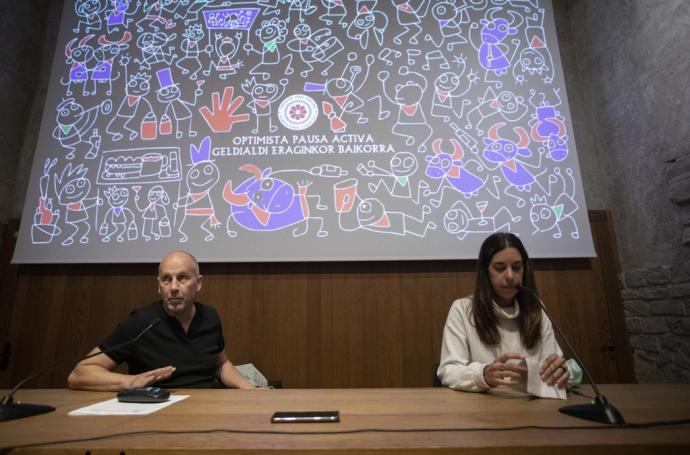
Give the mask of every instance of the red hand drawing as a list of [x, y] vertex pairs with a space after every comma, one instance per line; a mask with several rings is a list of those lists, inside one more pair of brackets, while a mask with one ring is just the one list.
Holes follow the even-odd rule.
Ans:
[[245, 122], [249, 120], [249, 114], [232, 115], [244, 102], [244, 97], [241, 95], [233, 99], [234, 87], [225, 87], [221, 101], [220, 96], [220, 92], [212, 92], [212, 111], [206, 106], [202, 106], [199, 111], [213, 132], [218, 133], [231, 131], [232, 127], [235, 122]]

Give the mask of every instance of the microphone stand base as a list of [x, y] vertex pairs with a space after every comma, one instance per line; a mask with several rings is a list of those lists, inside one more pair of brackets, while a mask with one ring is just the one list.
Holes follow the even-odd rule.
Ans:
[[23, 403], [8, 403], [6, 404], [0, 404], [0, 421], [7, 421], [29, 417], [55, 411], [54, 407], [46, 405]]
[[594, 402], [590, 403], [565, 406], [558, 409], [562, 413], [575, 417], [607, 424], [618, 425], [623, 425], [626, 423], [621, 413], [602, 396], [596, 397]]

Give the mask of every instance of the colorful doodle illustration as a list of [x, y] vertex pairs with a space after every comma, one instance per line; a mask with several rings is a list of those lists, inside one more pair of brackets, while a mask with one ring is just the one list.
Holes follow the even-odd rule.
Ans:
[[376, 198], [361, 199], [357, 193], [358, 179], [349, 179], [338, 183], [334, 186], [335, 208], [338, 213], [338, 221], [340, 228], [344, 231], [364, 230], [384, 234], [403, 236], [410, 235], [418, 237], [426, 237], [427, 231], [436, 229], [436, 224], [425, 217], [431, 211], [426, 207], [422, 210], [421, 217], [416, 217], [404, 212], [390, 211], [386, 210], [382, 202]]
[[143, 220], [142, 232], [142, 237], [147, 241], [152, 239], [157, 240], [171, 236], [171, 227], [166, 206], [170, 204], [170, 198], [162, 185], [155, 185], [148, 191], [147, 198], [147, 203], [143, 207], [139, 205], [139, 193], [140, 187], [136, 186], [133, 188], [136, 192], [135, 199], [136, 206], [140, 213]]
[[172, 205], [174, 210], [183, 209], [182, 219], [177, 230], [181, 235], [180, 242], [185, 242], [189, 239], [185, 231], [190, 228], [185, 225], [191, 220], [201, 219], [200, 229], [206, 232], [205, 241], [212, 241], [215, 236], [211, 229], [217, 229], [221, 225], [216, 216], [210, 192], [219, 180], [219, 170], [215, 162], [210, 159], [211, 139], [207, 136], [202, 141], [198, 147], [194, 144], [190, 144], [190, 154], [192, 165], [186, 176], [187, 192]]
[[287, 47], [291, 50], [298, 53], [302, 60], [307, 66], [306, 70], [300, 72], [301, 77], [307, 77], [314, 70], [313, 64], [322, 64], [324, 67], [320, 75], [327, 75], [329, 70], [334, 64], [333, 58], [344, 49], [343, 44], [336, 38], [331, 35], [331, 31], [327, 28], [323, 28], [312, 32], [311, 27], [307, 24], [300, 24], [294, 28], [294, 38], [287, 43]]
[[105, 191], [104, 195], [109, 206], [104, 216], [99, 229], [99, 234], [103, 242], [109, 242], [113, 236], [117, 242], [125, 242], [125, 237], [129, 241], [135, 240], [138, 236], [138, 230], [133, 211], [126, 206], [129, 199], [129, 190], [126, 188], [120, 188], [112, 186]]
[[[575, 184], [572, 169], [566, 169], [567, 179], [562, 175], [560, 169], [555, 169], [554, 174], [549, 177], [549, 188], [547, 194], [543, 195], [537, 194], [529, 199], [532, 204], [530, 211], [530, 220], [535, 229], [533, 233], [554, 231], [553, 238], [559, 239], [562, 235], [561, 225], [567, 221], [570, 227], [570, 237], [577, 240], [580, 236], [577, 224], [572, 215], [580, 208], [574, 198], [575, 194]], [[559, 185], [561, 191], [555, 191], [553, 187]]]
[[81, 33], [82, 25], [84, 28], [84, 32], [87, 33], [94, 31], [99, 31], [102, 27], [102, 20], [101, 15], [107, 6], [106, 0], [75, 0], [75, 12], [78, 18], [77, 26], [72, 30], [77, 33]]
[[234, 87], [225, 87], [222, 99], [219, 92], [212, 92], [212, 106], [210, 110], [208, 106], [203, 106], [198, 110], [213, 132], [217, 133], [224, 132], [230, 132], [234, 124], [238, 122], [245, 122], [249, 120], [249, 114], [235, 114], [235, 112], [244, 102], [244, 96], [233, 97], [234, 91]]
[[[272, 117], [273, 111], [272, 106], [285, 92], [285, 88], [288, 82], [288, 79], [281, 79], [280, 84], [270, 83], [258, 83], [253, 77], [249, 80], [245, 81], [242, 85], [242, 89], [247, 95], [251, 96], [251, 100], [247, 106], [254, 114], [256, 118], [256, 127], [251, 131], [255, 134], [262, 130], [274, 133], [278, 127], [273, 124]], [[262, 128], [264, 122], [267, 123], [267, 128]]]
[[59, 141], [60, 145], [69, 152], [64, 157], [69, 160], [75, 158], [75, 152], [79, 151], [80, 155], [87, 159], [92, 159], [96, 157], [100, 149], [101, 137], [97, 129], [93, 127], [99, 114], [106, 115], [112, 110], [112, 104], [110, 100], [105, 100], [99, 105], [85, 110], [82, 105], [70, 98], [63, 101], [58, 105], [57, 125], [53, 130], [52, 136]]
[[[470, 158], [464, 159], [465, 151], [459, 142], [451, 137], [450, 141], [453, 147], [453, 154], [441, 150], [442, 139], [434, 139], [433, 146], [434, 156], [427, 156], [426, 175], [432, 179], [441, 180], [437, 190], [427, 190], [424, 196], [434, 196], [440, 193], [439, 197], [430, 201], [435, 208], [440, 206], [446, 189], [453, 189], [459, 192], [467, 199], [478, 195], [478, 191], [485, 185], [486, 179], [480, 178], [477, 174], [484, 170], [484, 166], [478, 161]], [[473, 164], [475, 168], [475, 173], [468, 170], [469, 164]]]
[[73, 167], [69, 162], [65, 167], [60, 175], [55, 174], [54, 179], [54, 188], [57, 195], [59, 204], [63, 207], [66, 213], [65, 220], [68, 225], [75, 231], [62, 242], [62, 246], [69, 246], [74, 242], [74, 238], [79, 235], [79, 242], [85, 244], [89, 242], [89, 235], [91, 228], [89, 221], [90, 217], [88, 210], [94, 206], [102, 205], [103, 201], [98, 197], [87, 197], [91, 190], [91, 183], [86, 177], [88, 169], [81, 164]]
[[161, 248], [178, 249], [182, 243], [214, 259], [229, 260], [216, 252], [231, 251], [239, 258], [317, 258], [326, 253], [332, 258], [407, 256], [408, 244], [423, 257], [472, 256], [475, 243], [494, 230], [506, 229], [534, 239], [542, 251], [569, 251], [572, 245], [591, 248], [585, 205], [550, 2], [539, 0], [73, 0], [63, 14], [45, 117], [36, 154], [39, 161], [29, 186], [27, 216], [18, 245], [39, 253], [55, 246], [51, 257], [72, 260], [81, 254], [127, 260], [135, 250], [138, 260]]
[[[419, 73], [411, 71], [405, 66], [399, 69], [400, 78], [393, 79], [387, 71], [383, 71], [378, 74], [378, 78], [383, 84], [383, 93], [390, 102], [398, 106], [397, 122], [392, 129], [392, 133], [404, 137], [406, 146], [417, 146], [417, 150], [423, 153], [426, 149], [426, 142], [433, 132], [428, 124], [421, 105], [422, 98], [427, 87], [427, 79]], [[389, 87], [394, 84], [393, 88]]]
[[444, 217], [444, 227], [447, 232], [455, 237], [459, 240], [464, 240], [469, 234], [479, 234], [483, 236], [499, 231], [512, 231], [511, 227], [522, 219], [520, 216], [514, 216], [505, 206], [501, 207], [495, 212], [493, 216], [483, 216], [489, 205], [489, 201], [477, 201], [475, 206], [480, 215], [478, 218], [463, 200], [458, 200], [453, 205], [446, 213]]
[[358, 164], [357, 171], [362, 175], [368, 177], [376, 177], [379, 181], [370, 183], [368, 187], [371, 193], [376, 193], [382, 185], [392, 197], [410, 199], [416, 206], [419, 202], [421, 193], [428, 189], [428, 183], [422, 180], [418, 184], [416, 188], [413, 188], [413, 184], [410, 179], [414, 176], [418, 168], [418, 162], [416, 157], [411, 152], [397, 152], [390, 160], [389, 170], [377, 167], [374, 160], [368, 161], [366, 165], [363, 163]]
[[255, 32], [260, 39], [262, 47], [261, 50], [256, 50], [251, 43], [246, 43], [243, 48], [248, 54], [253, 53], [258, 53], [261, 57], [261, 61], [250, 70], [251, 75], [261, 76], [263, 80], [267, 80], [273, 74], [285, 74], [290, 76], [294, 71], [291, 65], [293, 54], [282, 57], [280, 51], [280, 46], [285, 40], [288, 33], [286, 22], [277, 18], [262, 21], [261, 28]]
[[[275, 231], [300, 224], [304, 225], [302, 229], [296, 227], [292, 232], [293, 236], [298, 237], [308, 233], [310, 223], [318, 223], [317, 237], [325, 237], [329, 233], [323, 229], [323, 218], [311, 216], [309, 201], [312, 197], [307, 195], [310, 182], [299, 182], [296, 189], [288, 183], [272, 176], [272, 168], [262, 170], [251, 164], [245, 164], [239, 169], [253, 175], [234, 189], [230, 180], [226, 182], [223, 192], [224, 199], [231, 206], [231, 213], [227, 221], [227, 232], [230, 237], [234, 237], [238, 234], [233, 228], [235, 224], [252, 231]], [[316, 196], [316, 206], [321, 204]]]
[[527, 167], [537, 170], [541, 168], [541, 154], [536, 154], [539, 162], [535, 164], [531, 164], [525, 159], [533, 156], [532, 151], [527, 147], [530, 141], [526, 131], [521, 127], [514, 128], [519, 138], [519, 142], [515, 142], [510, 139], [506, 139], [498, 136], [499, 130], [506, 124], [498, 123], [491, 127], [487, 138], [483, 139], [486, 146], [482, 153], [486, 160], [492, 163], [498, 164], [504, 179], [510, 185], [505, 189], [505, 194], [516, 199], [518, 207], [524, 207], [526, 198], [514, 193], [513, 189], [520, 193], [530, 192], [532, 184], [537, 183], [536, 177], [546, 171], [540, 170], [538, 174], [533, 174]]
[[425, 40], [431, 42], [436, 48], [440, 48], [445, 44], [448, 52], [453, 51], [454, 47], [467, 43], [467, 39], [463, 30], [463, 25], [471, 23], [466, 9], [459, 8], [454, 2], [446, 1], [439, 1], [434, 3], [431, 9], [432, 16], [437, 22], [437, 27], [432, 28], [430, 33], [425, 34]]
[[57, 162], [57, 159], [46, 159], [44, 164], [43, 173], [40, 180], [40, 195], [38, 207], [36, 209], [31, 234], [33, 244], [46, 244], [51, 243], [54, 238], [60, 235], [61, 230], [57, 225], [61, 213], [57, 210], [53, 210], [52, 200], [49, 196], [50, 180], [50, 172]]
[[380, 46], [383, 45], [383, 40], [385, 31], [388, 25], [388, 19], [385, 13], [378, 11], [369, 9], [365, 3], [358, 7], [356, 16], [347, 29], [347, 34], [348, 38], [358, 41], [362, 49], [367, 49], [369, 41], [370, 35], [373, 35]]

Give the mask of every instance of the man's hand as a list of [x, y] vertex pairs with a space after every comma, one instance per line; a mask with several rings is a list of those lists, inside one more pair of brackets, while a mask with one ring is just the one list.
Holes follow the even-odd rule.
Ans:
[[542, 381], [546, 382], [549, 386], [555, 385], [560, 388], [565, 387], [570, 376], [569, 371], [565, 365], [566, 359], [552, 352], [546, 359], [544, 359], [540, 367], [539, 371]]
[[172, 366], [164, 367], [152, 370], [133, 376], [129, 384], [128, 383], [128, 388], [140, 387], [144, 387], [152, 384], [159, 381], [164, 380], [170, 377], [175, 372], [176, 368]]
[[483, 372], [484, 380], [491, 388], [496, 387], [499, 385], [513, 385], [520, 381], [527, 373], [526, 366], [519, 363], [509, 362], [510, 359], [523, 360], [525, 355], [518, 353], [512, 353], [508, 352], [500, 355], [490, 364], [485, 367]]

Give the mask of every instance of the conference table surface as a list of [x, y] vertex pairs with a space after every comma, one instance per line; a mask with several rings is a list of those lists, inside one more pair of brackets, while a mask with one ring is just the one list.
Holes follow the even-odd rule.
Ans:
[[[21, 390], [14, 397], [22, 402], [53, 405], [57, 411], [28, 418], [0, 423], [0, 449], [16, 448], [11, 453], [161, 453], [173, 450], [179, 453], [329, 453], [427, 453], [433, 451], [476, 454], [569, 453], [626, 453], [690, 453], [690, 425], [673, 425], [648, 428], [618, 428], [579, 419], [557, 412], [560, 406], [590, 401], [586, 396], [570, 395], [568, 400], [532, 399], [507, 390], [484, 393], [463, 393], [444, 388], [389, 388], [377, 389], [189, 390], [174, 390], [172, 394], [190, 394], [188, 398], [147, 416], [68, 416], [69, 411], [115, 397], [113, 393], [44, 389]], [[602, 392], [621, 412], [629, 424], [690, 418], [690, 384], [653, 385], [620, 384], [599, 386]], [[271, 424], [270, 418], [274, 411], [340, 410], [340, 423], [311, 423]], [[590, 394], [592, 390], [585, 386], [583, 393]]]

